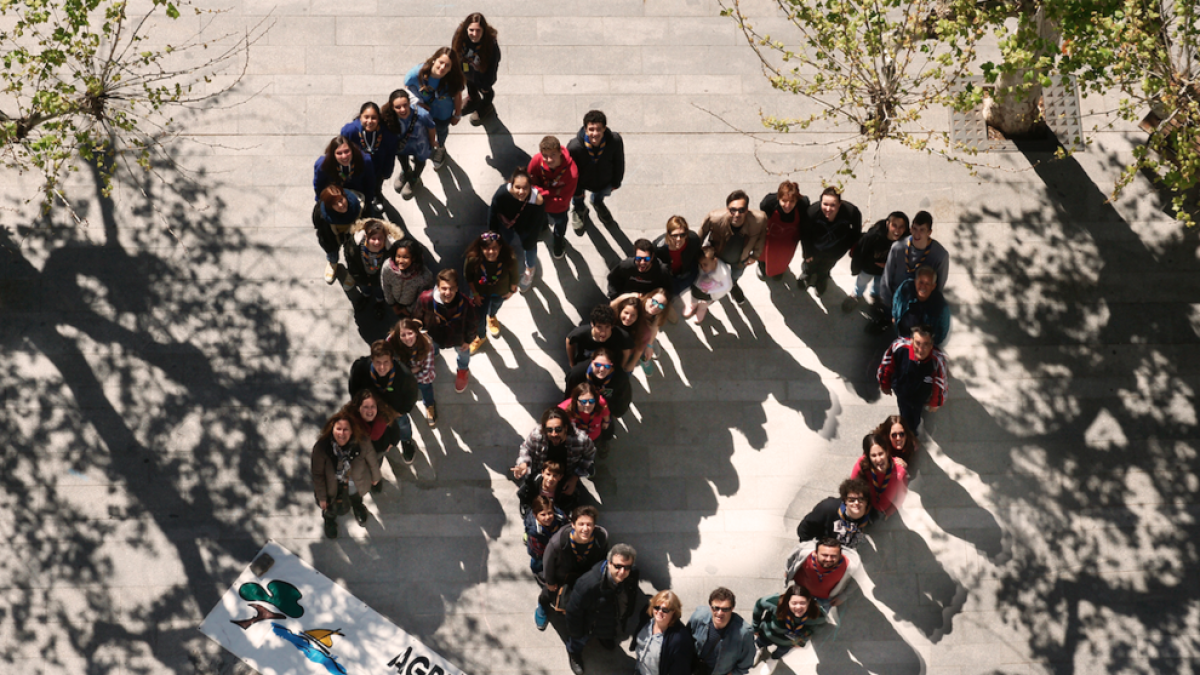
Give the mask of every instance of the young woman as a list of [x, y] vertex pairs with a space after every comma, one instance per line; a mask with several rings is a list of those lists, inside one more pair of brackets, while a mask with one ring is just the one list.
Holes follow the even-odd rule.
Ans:
[[361, 105], [359, 116], [342, 127], [340, 135], [356, 146], [364, 157], [369, 159], [373, 167], [375, 180], [373, 195], [378, 198], [382, 184], [394, 172], [397, 138], [387, 127], [381, 124], [381, 110], [374, 102], [368, 101]]
[[488, 218], [489, 230], [499, 233], [511, 246], [518, 242], [524, 253], [524, 270], [518, 285], [520, 291], [525, 293], [531, 286], [537, 263], [537, 239], [547, 223], [541, 193], [533, 189], [532, 180], [525, 167], [517, 167], [513, 172], [509, 182], [496, 190], [489, 207]]
[[671, 296], [677, 296], [690, 287], [695, 280], [698, 273], [698, 265], [701, 254], [701, 243], [698, 235], [689, 229], [687, 221], [681, 216], [676, 215], [669, 218], [666, 225], [666, 234], [664, 242], [657, 247], [656, 258], [667, 262], [672, 279]]
[[543, 561], [545, 549], [551, 537], [559, 531], [566, 523], [566, 516], [554, 503], [553, 499], [540, 495], [535, 495], [527, 509], [523, 509], [523, 517], [525, 528], [525, 541], [530, 559], [530, 567], [539, 585], [545, 585]]
[[576, 428], [584, 430], [593, 442], [599, 439], [602, 433], [608, 429], [611, 423], [611, 417], [606, 401], [589, 382], [582, 382], [574, 387], [569, 398], [559, 404], [559, 408], [567, 412]]
[[338, 536], [337, 517], [352, 509], [358, 523], [365, 525], [368, 515], [362, 498], [366, 490], [379, 486], [381, 479], [378, 461], [368, 435], [349, 411], [341, 410], [328, 419], [311, 452], [311, 473], [315, 498], [322, 512], [325, 536], [332, 539]]
[[475, 12], [467, 16], [456, 30], [450, 46], [461, 61], [467, 87], [468, 99], [462, 110], [463, 114], [469, 113], [471, 123], [476, 126], [482, 123], [482, 118], [491, 116], [494, 112], [492, 101], [494, 97], [494, 87], [501, 58], [496, 29], [490, 26], [482, 13]]
[[[385, 295], [382, 287], [381, 272], [388, 258], [388, 252], [392, 244], [403, 236], [403, 232], [393, 224], [379, 219], [368, 219], [357, 222], [351, 229], [351, 236], [344, 241], [344, 256], [347, 274], [342, 283], [358, 309], [369, 298], [374, 300], [376, 315], [382, 319], [385, 308]], [[352, 293], [357, 288], [357, 297]]]
[[417, 383], [426, 411], [426, 418], [430, 428], [436, 428], [437, 415], [433, 384], [436, 378], [436, 351], [431, 340], [422, 330], [422, 322], [409, 318], [402, 318], [394, 326], [387, 339], [392, 350], [398, 360], [408, 365]]
[[890, 440], [883, 436], [868, 436], [863, 443], [863, 455], [855, 463], [850, 477], [864, 479], [870, 487], [870, 500], [875, 510], [886, 518], [892, 516], [903, 502], [908, 490], [908, 476], [906, 468], [902, 462], [892, 460]]
[[708, 307], [721, 299], [733, 288], [732, 276], [729, 264], [718, 258], [713, 247], [704, 247], [699, 264], [700, 272], [693, 284], [681, 294], [685, 309], [683, 313], [684, 319], [694, 316], [696, 325], [701, 324], [706, 316]]
[[384, 302], [391, 308], [395, 315], [402, 318], [411, 316], [415, 302], [421, 293], [433, 287], [434, 283], [434, 276], [424, 263], [424, 256], [421, 245], [414, 240], [406, 238], [396, 242], [388, 249], [388, 260], [384, 263], [380, 276], [380, 281], [383, 291]]
[[368, 204], [375, 198], [376, 183], [374, 169], [371, 159], [363, 154], [356, 145], [340, 135], [333, 138], [328, 144], [323, 154], [314, 163], [314, 184], [315, 199], [319, 199], [324, 189], [330, 185], [335, 185], [347, 190], [354, 190], [363, 194]]
[[[756, 663], [767, 658], [780, 659], [795, 646], [804, 646], [811, 635], [813, 626], [825, 623], [821, 610], [809, 591], [800, 585], [790, 585], [783, 594], [770, 595], [759, 599], [755, 604], [752, 621], [755, 634], [755, 641], [760, 650]], [[773, 644], [775, 650], [769, 650]]]
[[[632, 398], [632, 388], [629, 375], [620, 369], [613, 359], [612, 353], [608, 348], [600, 347], [594, 351], [590, 359], [578, 362], [568, 373], [563, 396], [569, 399], [575, 387], [584, 382], [591, 384], [599, 395], [603, 396], [608, 406], [611, 417], [620, 418], [629, 408]], [[606, 439], [611, 436], [614, 428], [611, 424], [603, 435]]]
[[477, 335], [470, 345], [470, 350], [473, 355], [487, 342], [488, 336], [499, 337], [501, 325], [496, 317], [499, 308], [518, 290], [519, 274], [514, 253], [511, 247], [501, 240], [499, 233], [487, 230], [471, 243], [465, 254], [464, 274], [477, 304]]
[[800, 239], [800, 234], [809, 205], [809, 200], [801, 194], [797, 184], [791, 181], [783, 181], [775, 193], [766, 195], [760, 203], [760, 208], [768, 218], [763, 257], [758, 263], [758, 274], [760, 279], [778, 279], [787, 271]]
[[640, 362], [644, 373], [648, 375], [653, 373], [652, 359], [656, 358], [657, 336], [666, 319], [669, 302], [665, 289], [657, 288], [641, 296], [641, 315], [635, 327], [631, 332], [634, 339], [634, 348], [630, 350], [627, 360], [623, 367], [626, 373], [632, 373], [634, 367]]
[[918, 442], [916, 436], [903, 421], [899, 415], [890, 415], [867, 436], [879, 436], [888, 439], [892, 455], [895, 460], [906, 465], [913, 463], [916, 457]]
[[318, 241], [327, 258], [324, 280], [328, 284], [332, 284], [338, 274], [339, 251], [350, 231], [351, 227], [362, 215], [363, 205], [359, 194], [353, 191], [346, 191], [335, 185], [329, 185], [323, 189], [313, 210], [312, 220]]
[[381, 116], [384, 127], [395, 137], [395, 155], [401, 165], [401, 173], [397, 174], [393, 188], [406, 200], [413, 199], [414, 190], [421, 186], [420, 176], [437, 143], [435, 124], [426, 109], [413, 107], [409, 93], [403, 89], [393, 90], [381, 110]]
[[677, 595], [669, 590], [663, 590], [653, 596], [646, 611], [649, 619], [636, 634], [636, 670], [638, 675], [691, 675], [696, 648], [691, 633], [681, 620], [681, 603]]
[[635, 293], [628, 293], [619, 296], [610, 303], [620, 325], [632, 334], [635, 325], [640, 317], [641, 313], [639, 309], [641, 305], [640, 296]]
[[458, 54], [449, 47], [441, 47], [424, 63], [413, 67], [406, 76], [405, 86], [411, 94], [417, 97], [414, 105], [424, 108], [431, 116], [436, 126], [436, 145], [431, 157], [435, 170], [441, 170], [447, 156], [444, 145], [451, 125], [457, 125], [461, 119], [464, 97], [465, 80]]
[[392, 424], [398, 415], [383, 401], [376, 396], [368, 389], [362, 389], [342, 409], [355, 418], [370, 439], [377, 458], [381, 464], [385, 454], [400, 442], [401, 436], [399, 428]]

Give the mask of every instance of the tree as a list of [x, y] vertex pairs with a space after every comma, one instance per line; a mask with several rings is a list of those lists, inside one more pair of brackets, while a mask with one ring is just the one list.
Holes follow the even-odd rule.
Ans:
[[[56, 198], [67, 203], [61, 189], [65, 175], [78, 169], [80, 159], [100, 165], [105, 190], [110, 189], [114, 170], [135, 165], [150, 172], [154, 155], [169, 157], [163, 150], [173, 134], [173, 113], [188, 106], [215, 99], [236, 86], [244, 73], [249, 47], [270, 27], [261, 22], [245, 33], [209, 35], [212, 17], [221, 12], [188, 7], [184, 1], [152, 0], [145, 14], [131, 17], [125, 0], [0, 0], [0, 13], [7, 27], [0, 29], [1, 79], [4, 96], [0, 108], [0, 159], [6, 168], [22, 173], [33, 170], [42, 174], [41, 196], [45, 208]], [[153, 47], [153, 21], [178, 21], [182, 10], [194, 12], [199, 29], [180, 43]], [[233, 76], [222, 86], [210, 87], [218, 75]]]

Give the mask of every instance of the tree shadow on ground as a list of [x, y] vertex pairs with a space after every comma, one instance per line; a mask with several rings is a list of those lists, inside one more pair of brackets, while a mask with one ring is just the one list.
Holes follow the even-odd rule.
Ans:
[[839, 608], [839, 625], [817, 626], [810, 641], [819, 661], [815, 671], [819, 675], [864, 675], [877, 672], [892, 675], [918, 675], [925, 671], [925, 665], [919, 654], [898, 634], [891, 623], [857, 588], [847, 594], [846, 602]]

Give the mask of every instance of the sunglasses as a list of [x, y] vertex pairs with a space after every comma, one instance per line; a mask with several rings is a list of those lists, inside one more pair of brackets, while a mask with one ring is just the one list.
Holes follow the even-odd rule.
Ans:
[[729, 212], [732, 214], [743, 214], [748, 212], [748, 207], [739, 207], [741, 208], [728, 207]]
[[648, 256], [635, 256], [634, 258], [635, 262], [648, 262], [652, 260], [652, 257]]
[[866, 503], [866, 499], [862, 497], [847, 497], [845, 501], [847, 503]]
[[581, 398], [577, 400], [579, 405], [592, 405], [596, 403], [596, 398]]
[[903, 438], [907, 435], [903, 432], [894, 432], [890, 434], [891, 438]]
[[732, 612], [733, 607], [710, 606], [710, 610], [714, 613], [727, 613]]
[[560, 434], [565, 433], [565, 427], [561, 426], [550, 427], [548, 426], [545, 430], [547, 434], [557, 435]]
[[486, 242], [498, 241], [500, 236], [498, 233], [489, 231], [481, 234], [480, 239]]
[[619, 571], [625, 571], [631, 569], [632, 565], [623, 565], [614, 563], [610, 563], [612, 568]]
[[592, 369], [605, 370], [613, 368], [613, 364], [596, 363], [594, 361], [592, 364]]
[[654, 606], [653, 609], [655, 613], [669, 614], [673, 611], [667, 606]]
[[671, 233], [667, 236], [674, 239], [681, 239], [686, 237], [686, 232], [680, 232], [676, 233]]
[[652, 298], [648, 300], [650, 304], [660, 310], [665, 310], [666, 306], [665, 304], [660, 302]]

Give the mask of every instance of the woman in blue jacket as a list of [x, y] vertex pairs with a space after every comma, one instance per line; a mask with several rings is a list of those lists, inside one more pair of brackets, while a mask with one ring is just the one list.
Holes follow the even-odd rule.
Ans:
[[428, 111], [436, 125], [437, 146], [431, 155], [435, 170], [440, 170], [444, 164], [446, 152], [444, 146], [451, 125], [457, 125], [461, 119], [464, 100], [465, 79], [458, 54], [449, 47], [441, 47], [427, 61], [412, 68], [406, 76], [405, 86], [416, 98], [413, 104]]
[[358, 117], [342, 127], [340, 134], [356, 146], [362, 154], [370, 159], [374, 170], [374, 196], [378, 198], [383, 182], [394, 173], [397, 137], [380, 122], [382, 118], [380, 108], [373, 102], [368, 101], [361, 106]]
[[356, 145], [340, 135], [333, 138], [328, 144], [322, 156], [317, 159], [314, 165], [314, 200], [318, 200], [323, 190], [330, 185], [335, 185], [346, 190], [354, 190], [362, 193], [369, 204], [376, 196], [376, 184], [373, 164], [370, 158], [362, 153]]

